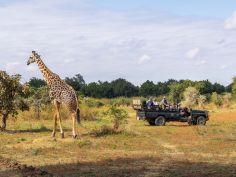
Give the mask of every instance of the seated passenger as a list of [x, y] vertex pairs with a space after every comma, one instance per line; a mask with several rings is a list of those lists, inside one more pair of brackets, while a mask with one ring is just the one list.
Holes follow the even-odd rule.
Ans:
[[161, 102], [161, 104], [165, 110], [166, 109], [169, 108], [169, 105], [167, 100], [165, 96], [164, 96]]
[[153, 105], [156, 110], [160, 110], [160, 107], [158, 101], [157, 103], [157, 99], [155, 99], [154, 98]]
[[147, 102], [147, 105], [148, 109], [152, 109], [154, 104], [153, 103], [152, 97], [151, 96]]
[[180, 112], [180, 115], [184, 117], [189, 117], [190, 115], [190, 113], [187, 107], [183, 108]]

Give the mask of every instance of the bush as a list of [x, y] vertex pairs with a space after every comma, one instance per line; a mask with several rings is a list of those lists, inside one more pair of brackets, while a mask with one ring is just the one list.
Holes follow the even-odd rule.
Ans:
[[120, 98], [111, 99], [110, 101], [110, 105], [119, 106], [128, 106], [132, 105], [132, 99], [124, 97], [118, 97]]
[[192, 87], [188, 87], [184, 92], [184, 102], [183, 102], [185, 106], [191, 107], [196, 105], [198, 103], [199, 95], [200, 95], [198, 90], [196, 88]]
[[113, 129], [110, 127], [106, 125], [104, 125], [98, 128], [96, 128], [90, 131], [90, 135], [97, 137], [101, 137], [102, 136], [116, 134], [117, 132]]
[[81, 120], [92, 121], [94, 121], [98, 119], [99, 117], [99, 111], [96, 109], [85, 106], [80, 106], [80, 114]]
[[104, 103], [96, 99], [91, 98], [87, 98], [87, 97], [83, 99], [85, 104], [89, 107], [94, 107], [98, 108], [104, 106]]
[[218, 94], [215, 92], [213, 92], [211, 97], [211, 101], [217, 106], [222, 106], [223, 102], [223, 100], [222, 96]]
[[199, 107], [203, 107], [207, 100], [207, 97], [204, 95], [200, 95], [198, 99], [198, 103]]
[[223, 100], [224, 104], [222, 104], [226, 107], [230, 106], [230, 102], [231, 102], [233, 97], [231, 93], [227, 93], [223, 95]]
[[123, 109], [120, 109], [113, 105], [113, 106], [110, 107], [104, 114], [108, 116], [108, 117], [112, 119], [113, 127], [114, 131], [118, 131], [121, 125], [123, 125], [127, 124], [128, 113]]

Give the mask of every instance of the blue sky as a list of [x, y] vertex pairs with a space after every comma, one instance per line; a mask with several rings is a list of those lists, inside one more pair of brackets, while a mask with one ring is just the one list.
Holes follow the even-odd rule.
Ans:
[[236, 76], [236, 1], [230, 0], [198, 0], [193, 1], [181, 0], [77, 0], [17, 0], [0, 1], [0, 42], [0, 68], [12, 74], [20, 73], [26, 81], [32, 77], [42, 77], [36, 65], [28, 67], [25, 64], [31, 50], [36, 50], [43, 58], [48, 67], [63, 78], [67, 76], [71, 77], [78, 73], [82, 74], [87, 82], [111, 80], [122, 77], [138, 85], [148, 79], [156, 82], [171, 79], [188, 79], [199, 80], [208, 79], [213, 82], [219, 82], [226, 85], [230, 83], [233, 76]]
[[95, 0], [95, 2], [94, 6], [98, 7], [98, 8], [118, 10], [145, 10], [149, 11], [149, 10], [153, 11], [156, 10], [168, 13], [174, 15], [189, 16], [218, 18], [225, 18], [229, 16], [235, 9], [236, 5], [236, 1], [234, 0]]

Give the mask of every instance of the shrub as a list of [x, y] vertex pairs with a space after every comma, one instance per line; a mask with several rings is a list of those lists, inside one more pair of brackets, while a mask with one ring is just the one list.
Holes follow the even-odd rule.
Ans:
[[227, 93], [223, 95], [223, 100], [224, 104], [222, 104], [226, 107], [230, 106], [230, 103], [233, 97], [231, 93]]
[[104, 103], [98, 100], [91, 98], [86, 98], [88, 97], [84, 98], [84, 103], [89, 107], [94, 107], [98, 108], [104, 106]]
[[211, 101], [217, 106], [222, 106], [223, 102], [222, 96], [218, 94], [215, 92], [213, 92], [211, 97]]
[[80, 114], [81, 120], [92, 121], [94, 121], [98, 119], [99, 117], [99, 111], [93, 108], [91, 108], [87, 106], [80, 106]]
[[90, 135], [97, 137], [101, 137], [102, 136], [116, 134], [117, 132], [109, 126], [105, 125], [102, 126], [98, 128], [96, 128], [90, 131]]
[[200, 95], [198, 99], [198, 105], [201, 107], [203, 107], [207, 100], [207, 97], [204, 95]]
[[113, 127], [114, 131], [118, 131], [121, 125], [123, 125], [127, 124], [128, 113], [123, 109], [120, 109], [113, 105], [114, 106], [112, 106], [105, 112], [105, 116], [106, 115], [110, 118], [112, 119]]
[[184, 105], [191, 107], [197, 104], [198, 103], [199, 93], [199, 92], [196, 88], [192, 87], [188, 87], [184, 92]]

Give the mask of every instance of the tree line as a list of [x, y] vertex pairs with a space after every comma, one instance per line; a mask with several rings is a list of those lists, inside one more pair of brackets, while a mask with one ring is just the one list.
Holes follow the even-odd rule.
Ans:
[[[197, 81], [187, 80], [179, 80], [169, 79], [168, 81], [155, 83], [152, 81], [147, 80], [139, 86], [137, 86], [130, 82], [126, 80], [121, 78], [114, 80], [110, 82], [106, 81], [104, 82], [100, 81], [96, 82], [86, 83], [83, 77], [79, 73], [73, 77], [66, 77], [65, 82], [70, 85], [80, 94], [88, 97], [101, 98], [109, 98], [122, 97], [120, 96], [127, 97], [132, 97], [139, 96], [146, 97], [153, 96], [157, 97], [165, 95], [169, 97], [172, 101], [176, 101], [180, 100], [184, 97], [183, 92], [189, 87], [193, 87], [197, 89], [201, 95], [209, 95], [213, 93], [221, 94], [226, 92], [230, 93], [235, 91], [236, 95], [236, 84], [234, 90], [233, 89], [234, 83], [236, 83], [236, 79], [233, 80], [233, 83], [227, 86], [217, 83], [213, 83], [208, 80]], [[39, 88], [45, 86], [46, 84], [44, 80], [36, 78], [31, 78], [29, 82], [30, 87]]]
[[[87, 97], [102, 98], [129, 97], [135, 97], [137, 96], [146, 98], [150, 96], [157, 98], [161, 97], [165, 95], [169, 100], [171, 102], [182, 102], [189, 106], [196, 105], [201, 106], [208, 102], [214, 103], [216, 106], [229, 105], [232, 99], [236, 100], [236, 76], [233, 80], [232, 84], [225, 86], [218, 83], [213, 83], [207, 80], [200, 81], [182, 80], [177, 80], [171, 79], [165, 82], [159, 82], [155, 83], [152, 81], [147, 80], [139, 86], [137, 86], [126, 80], [121, 78], [114, 80], [110, 82], [106, 81], [104, 82], [100, 81], [96, 82], [86, 83], [83, 77], [79, 73], [73, 77], [67, 77], [64, 79], [66, 83], [70, 85], [77, 91], [78, 95]], [[30, 109], [28, 108], [33, 108], [36, 114], [35, 116], [39, 115], [41, 109], [45, 109], [50, 102], [48, 93], [49, 89], [44, 80], [35, 77], [30, 79], [29, 82], [24, 84], [20, 83], [21, 77], [20, 75], [9, 75], [4, 71], [0, 71], [0, 119], [1, 117], [0, 125], [0, 129], [4, 130], [6, 127], [6, 121], [9, 116], [14, 117], [18, 114], [18, 111], [25, 111]]]

